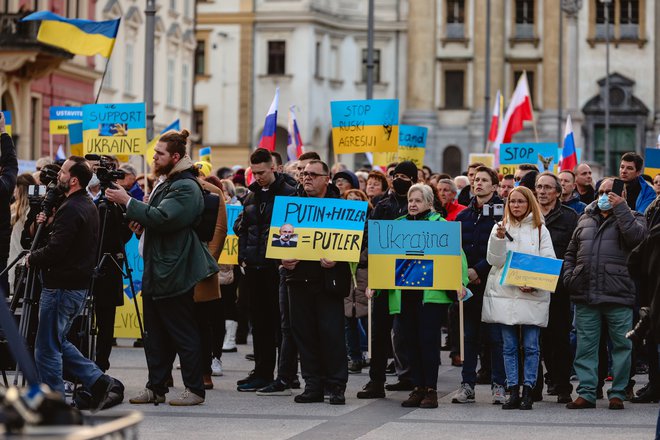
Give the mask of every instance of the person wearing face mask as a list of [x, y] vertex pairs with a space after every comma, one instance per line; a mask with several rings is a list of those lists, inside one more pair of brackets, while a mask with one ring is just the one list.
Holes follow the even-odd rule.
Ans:
[[589, 205], [580, 219], [565, 254], [562, 275], [564, 284], [570, 291], [571, 299], [576, 305], [575, 325], [577, 332], [577, 349], [574, 366], [579, 382], [577, 389], [578, 398], [566, 405], [570, 409], [595, 408], [598, 379], [598, 351], [602, 321], [606, 322], [612, 346], [612, 386], [608, 392], [610, 410], [622, 409], [631, 366], [632, 342], [624, 336], [632, 327], [633, 306], [636, 302], [636, 287], [627, 267], [626, 262], [629, 254], [646, 237], [647, 225], [644, 216], [628, 207], [625, 190], [621, 197], [612, 191], [614, 178], [607, 178], [600, 185], [596, 200]]
[[[366, 291], [369, 298], [373, 293], [372, 331], [371, 337], [372, 343], [372, 348], [370, 368], [369, 372], [370, 380], [356, 396], [361, 399], [385, 398], [385, 388], [389, 391], [412, 391], [414, 387], [412, 382], [403, 344], [399, 329], [398, 320], [389, 315], [388, 295], [378, 292]], [[412, 161], [405, 161], [397, 164], [392, 173], [392, 191], [377, 204], [372, 213], [371, 220], [393, 220], [407, 214], [408, 202], [407, 197], [408, 191], [418, 179], [417, 167]], [[387, 361], [392, 342], [399, 382], [385, 387]], [[394, 336], [392, 341], [391, 333], [394, 328]]]

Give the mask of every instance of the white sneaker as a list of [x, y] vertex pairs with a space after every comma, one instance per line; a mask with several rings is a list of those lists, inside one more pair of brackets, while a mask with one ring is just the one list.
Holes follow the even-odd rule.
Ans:
[[66, 381], [65, 379], [64, 384], [65, 396], [69, 397], [72, 396], [75, 388], [75, 384], [69, 381]]
[[461, 404], [468, 403], [475, 403], [475, 397], [474, 388], [470, 385], [466, 383], [462, 383], [460, 388], [458, 390], [454, 395], [452, 399], [452, 403], [457, 403]]
[[223, 375], [222, 366], [222, 361], [219, 359], [213, 356], [211, 366], [212, 372], [212, 376], [221, 376]]
[[492, 387], [492, 403], [495, 404], [504, 404], [506, 401], [506, 392], [504, 386], [496, 384], [495, 383]]

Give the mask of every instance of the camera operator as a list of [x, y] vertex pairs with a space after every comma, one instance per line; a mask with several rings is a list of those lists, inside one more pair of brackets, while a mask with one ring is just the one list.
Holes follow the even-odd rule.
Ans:
[[[97, 210], [87, 195], [85, 189], [92, 176], [90, 166], [83, 157], [71, 156], [63, 165], [58, 177], [58, 187], [67, 197], [55, 214], [51, 226], [51, 232], [45, 246], [28, 254], [27, 266], [38, 266], [42, 272], [43, 288], [41, 294], [37, 335], [35, 346], [35, 359], [41, 380], [53, 390], [64, 396], [63, 370], [64, 366], [71, 375], [79, 379], [92, 395], [92, 408], [101, 408], [115, 381], [105, 374], [90, 360], [85, 358], [72, 343], [67, 340], [67, 334], [75, 317], [83, 310], [95, 260], [95, 253], [98, 242], [99, 219]], [[48, 215], [42, 212], [36, 218], [38, 224], [46, 222]]]
[[[54, 199], [48, 203], [53, 208], [49, 215], [53, 214], [64, 198], [64, 195], [56, 188], [58, 176], [61, 166], [54, 164], [47, 164], [41, 169], [38, 180], [42, 186], [54, 189], [50, 191], [45, 196], [37, 194], [30, 195], [29, 199], [30, 203], [30, 209], [26, 218], [23, 232], [21, 236], [21, 244], [23, 248], [28, 249], [32, 248], [32, 241], [36, 232], [36, 217], [42, 210], [43, 205], [46, 196], [53, 197]], [[41, 236], [41, 243], [36, 247], [44, 247], [50, 226], [45, 224], [46, 229]]]
[[[16, 183], [18, 171], [18, 164], [16, 154], [16, 150], [11, 137], [6, 131], [4, 114], [0, 113], [0, 271], [4, 270], [7, 265], [11, 235], [11, 219], [10, 206]], [[0, 280], [0, 284], [7, 296], [9, 286], [7, 273]]]

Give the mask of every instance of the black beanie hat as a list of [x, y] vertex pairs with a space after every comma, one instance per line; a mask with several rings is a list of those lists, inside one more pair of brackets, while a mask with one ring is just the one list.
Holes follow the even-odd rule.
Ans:
[[415, 164], [411, 161], [404, 161], [397, 164], [393, 172], [393, 175], [399, 174], [403, 174], [411, 178], [411, 179], [415, 184], [418, 180], [418, 170]]

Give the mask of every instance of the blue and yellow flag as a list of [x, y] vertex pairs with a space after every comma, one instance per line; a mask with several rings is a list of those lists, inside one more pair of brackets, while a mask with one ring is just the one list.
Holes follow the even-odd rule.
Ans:
[[501, 285], [525, 286], [547, 291], [554, 292], [557, 285], [563, 264], [563, 260], [509, 251], [506, 260], [500, 281]]
[[12, 135], [12, 116], [10, 111], [2, 111], [3, 114], [5, 118], [5, 129], [7, 134]]
[[83, 156], [83, 126], [82, 122], [78, 122], [69, 124], [68, 129], [69, 135], [70, 149], [71, 155], [79, 156]]
[[648, 175], [653, 178], [658, 174], [660, 174], [660, 149], [656, 148], [646, 148], [645, 153], [645, 164], [644, 173]]
[[199, 151], [199, 160], [201, 161], [205, 161], [211, 163], [212, 163], [211, 158], [211, 147], [204, 147], [206, 148], [201, 148]]
[[42, 21], [37, 37], [38, 41], [59, 47], [77, 55], [91, 56], [99, 54], [107, 58], [111, 55], [120, 23], [120, 19], [99, 22], [90, 20], [78, 19], [68, 19], [48, 11], [39, 11], [25, 17], [20, 21]]
[[399, 100], [382, 100], [331, 101], [332, 132], [333, 146], [335, 154], [346, 154], [362, 152], [396, 152], [399, 144]]
[[227, 218], [227, 236], [220, 256], [218, 262], [221, 264], [238, 264], [238, 238], [233, 226], [238, 216], [243, 210], [243, 206], [230, 205], [226, 204]]

